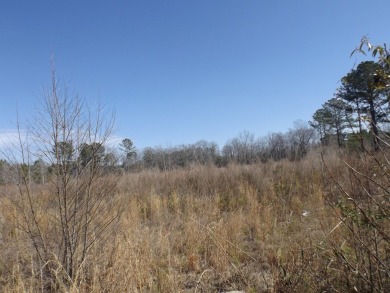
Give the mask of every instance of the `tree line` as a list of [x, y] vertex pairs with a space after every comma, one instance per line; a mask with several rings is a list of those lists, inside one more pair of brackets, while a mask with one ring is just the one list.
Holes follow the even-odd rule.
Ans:
[[[315, 130], [303, 121], [296, 121], [293, 128], [284, 133], [280, 132], [271, 133], [264, 137], [256, 138], [254, 134], [247, 131], [240, 132], [237, 137], [229, 139], [221, 149], [217, 143], [202, 140], [195, 143], [164, 148], [160, 147], [147, 147], [139, 151], [137, 151], [132, 139], [126, 138], [115, 148], [111, 148], [96, 142], [80, 144], [76, 147], [71, 141], [60, 141], [54, 145], [51, 151], [55, 157], [59, 157], [59, 162], [65, 162], [61, 165], [67, 168], [68, 174], [77, 174], [79, 168], [98, 165], [106, 173], [121, 171], [137, 171], [143, 169], [149, 169], [170, 170], [176, 168], [181, 168], [199, 164], [204, 165], [212, 164], [222, 168], [230, 163], [249, 164], [271, 160], [277, 161], [285, 159], [296, 160], [303, 158], [312, 147], [316, 146], [317, 138]], [[45, 183], [47, 177], [55, 173], [54, 163], [49, 164], [40, 158], [30, 164], [24, 163], [19, 164], [29, 175], [29, 180], [36, 183]], [[11, 165], [5, 160], [0, 160], [0, 184], [7, 182]]]
[[212, 142], [201, 140], [195, 143], [163, 148], [164, 147], [148, 147], [138, 152], [134, 150], [130, 156], [125, 156], [121, 166], [129, 165], [129, 169], [149, 168], [164, 170], [169, 170], [174, 168], [187, 167], [196, 164], [206, 165], [211, 164], [221, 167], [225, 166], [230, 163], [249, 164], [271, 160], [277, 161], [285, 159], [294, 160], [298, 160], [304, 157], [316, 144], [318, 140], [315, 130], [307, 123], [303, 121], [296, 121], [293, 128], [284, 133], [280, 132], [271, 133], [263, 137], [256, 138], [254, 134], [247, 131], [243, 131], [233, 138], [229, 140], [220, 148], [216, 142]]

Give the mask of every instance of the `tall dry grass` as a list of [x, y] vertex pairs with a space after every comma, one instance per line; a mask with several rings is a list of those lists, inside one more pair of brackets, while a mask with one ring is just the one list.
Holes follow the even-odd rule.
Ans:
[[[318, 153], [311, 153], [304, 160], [297, 162], [282, 161], [248, 166], [230, 165], [224, 169], [211, 166], [194, 166], [185, 170], [159, 171], [146, 170], [138, 173], [126, 174], [118, 182], [118, 204], [111, 212], [122, 210], [120, 222], [107, 242], [95, 244], [91, 255], [77, 273], [77, 286], [65, 286], [59, 277], [52, 291], [65, 292], [222, 292], [232, 290], [241, 290], [247, 292], [336, 292], [347, 288], [344, 283], [346, 275], [342, 273], [342, 266], [335, 266], [336, 260], [329, 239], [334, 244], [344, 240], [346, 234], [338, 225], [340, 220], [335, 214], [335, 207], [330, 204], [324, 195], [329, 188], [336, 188], [335, 183], [327, 176]], [[33, 251], [29, 239], [17, 224], [20, 216], [4, 195], [0, 207], [0, 292], [44, 292], [42, 270], [33, 263]], [[348, 182], [348, 168], [333, 151], [325, 155], [326, 166], [339, 181]], [[48, 216], [50, 209], [45, 203], [50, 194], [42, 185], [36, 202], [40, 207], [41, 221], [46, 221], [47, 230], [42, 233], [50, 233], [50, 224]], [[12, 187], [2, 187], [2, 193], [13, 193]]]

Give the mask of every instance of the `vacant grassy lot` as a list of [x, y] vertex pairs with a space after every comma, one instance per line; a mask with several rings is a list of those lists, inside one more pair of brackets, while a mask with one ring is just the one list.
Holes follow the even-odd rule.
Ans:
[[[386, 184], [387, 174], [372, 158], [347, 161], [366, 172], [364, 177], [354, 176], [354, 171], [332, 151], [323, 158], [326, 166], [322, 164], [320, 155], [314, 152], [299, 162], [272, 162], [247, 166], [231, 165], [225, 168], [210, 166], [195, 166], [188, 169], [163, 172], [149, 170], [122, 175], [117, 187], [118, 200], [110, 208], [112, 213], [120, 213], [120, 220], [106, 240], [93, 246], [73, 285], [66, 285], [58, 271], [58, 278], [50, 289], [46, 286], [42, 267], [37, 265], [31, 241], [18, 225], [23, 216], [9, 199], [17, 191], [3, 185], [0, 206], [0, 292], [31, 292], [50, 291], [87, 292], [221, 292], [235, 290], [250, 292], [342, 292], [357, 290], [361, 292], [384, 292], [390, 288], [388, 267], [390, 263], [388, 201], [387, 185], [381, 190], [377, 184]], [[36, 186], [36, 202], [40, 207], [39, 221], [49, 244], [51, 235], [51, 208], [46, 203], [51, 193], [43, 186]]]

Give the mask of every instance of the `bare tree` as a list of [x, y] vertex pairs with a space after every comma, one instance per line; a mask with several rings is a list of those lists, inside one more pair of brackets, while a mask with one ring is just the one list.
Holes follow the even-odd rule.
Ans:
[[[19, 145], [20, 155], [13, 156], [18, 163], [13, 163], [14, 171], [18, 176], [13, 176], [14, 182], [18, 188], [18, 196], [11, 198], [20, 215], [18, 223], [20, 228], [27, 233], [35, 250], [36, 263], [49, 284], [60, 276], [61, 281], [69, 284], [77, 279], [87, 263], [87, 257], [92, 247], [108, 239], [112, 227], [120, 214], [110, 210], [115, 203], [116, 179], [112, 176], [104, 176], [104, 163], [100, 161], [102, 148], [112, 132], [114, 125], [114, 115], [104, 111], [100, 105], [94, 109], [87, 107], [77, 95], [69, 95], [66, 87], [60, 91], [53, 71], [51, 88], [45, 92], [43, 102], [28, 132], [27, 138], [22, 138], [19, 130]], [[45, 179], [45, 185], [36, 187], [30, 177], [29, 167], [22, 167], [31, 165], [32, 159], [37, 159], [49, 166], [51, 170]], [[42, 207], [43, 201], [37, 199], [45, 196], [47, 199]], [[88, 155], [86, 160], [86, 146], [100, 146], [88, 148]], [[44, 224], [49, 221], [50, 225]]]
[[315, 132], [313, 128], [309, 127], [309, 124], [299, 120], [294, 122], [294, 128], [289, 130], [287, 137], [289, 142], [290, 150], [290, 160], [298, 160], [303, 158], [308, 152], [311, 145], [315, 139]]
[[287, 157], [288, 145], [287, 138], [285, 137], [287, 136], [282, 133], [272, 133], [267, 136], [269, 152], [272, 159], [276, 161], [281, 160]]
[[254, 134], [247, 131], [244, 131], [239, 133], [238, 137], [232, 139], [228, 141], [225, 145], [222, 150], [223, 155], [229, 160], [234, 160], [238, 162], [238, 163], [247, 164], [253, 163], [256, 159], [256, 143]]

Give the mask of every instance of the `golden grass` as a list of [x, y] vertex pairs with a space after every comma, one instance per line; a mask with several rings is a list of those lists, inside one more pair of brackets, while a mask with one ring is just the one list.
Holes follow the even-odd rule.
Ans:
[[[319, 156], [312, 154], [300, 162], [279, 162], [247, 166], [231, 165], [225, 168], [217, 168], [213, 166], [196, 166], [187, 169], [162, 172], [146, 170], [139, 173], [125, 174], [118, 183], [119, 203], [111, 212], [123, 211], [118, 226], [108, 241], [95, 245], [77, 276], [77, 285], [68, 287], [61, 283], [61, 276], [52, 291], [66, 292], [217, 292], [233, 290], [242, 290], [246, 292], [261, 292], [298, 291], [319, 292], [327, 286], [326, 281], [318, 279], [327, 263], [322, 251], [326, 233], [337, 225], [337, 219], [323, 198], [324, 178]], [[28, 238], [17, 225], [19, 215], [7, 197], [2, 197], [0, 208], [0, 292], [40, 292], [48, 289], [42, 287], [42, 269], [34, 264], [34, 252]], [[50, 210], [45, 203], [45, 198], [51, 195], [41, 188], [37, 201], [46, 232], [50, 232]], [[330, 156], [327, 161], [330, 168], [342, 176], [343, 165], [337, 158]], [[11, 193], [10, 187], [3, 187], [3, 193]], [[310, 211], [307, 217], [302, 215], [304, 210]]]

